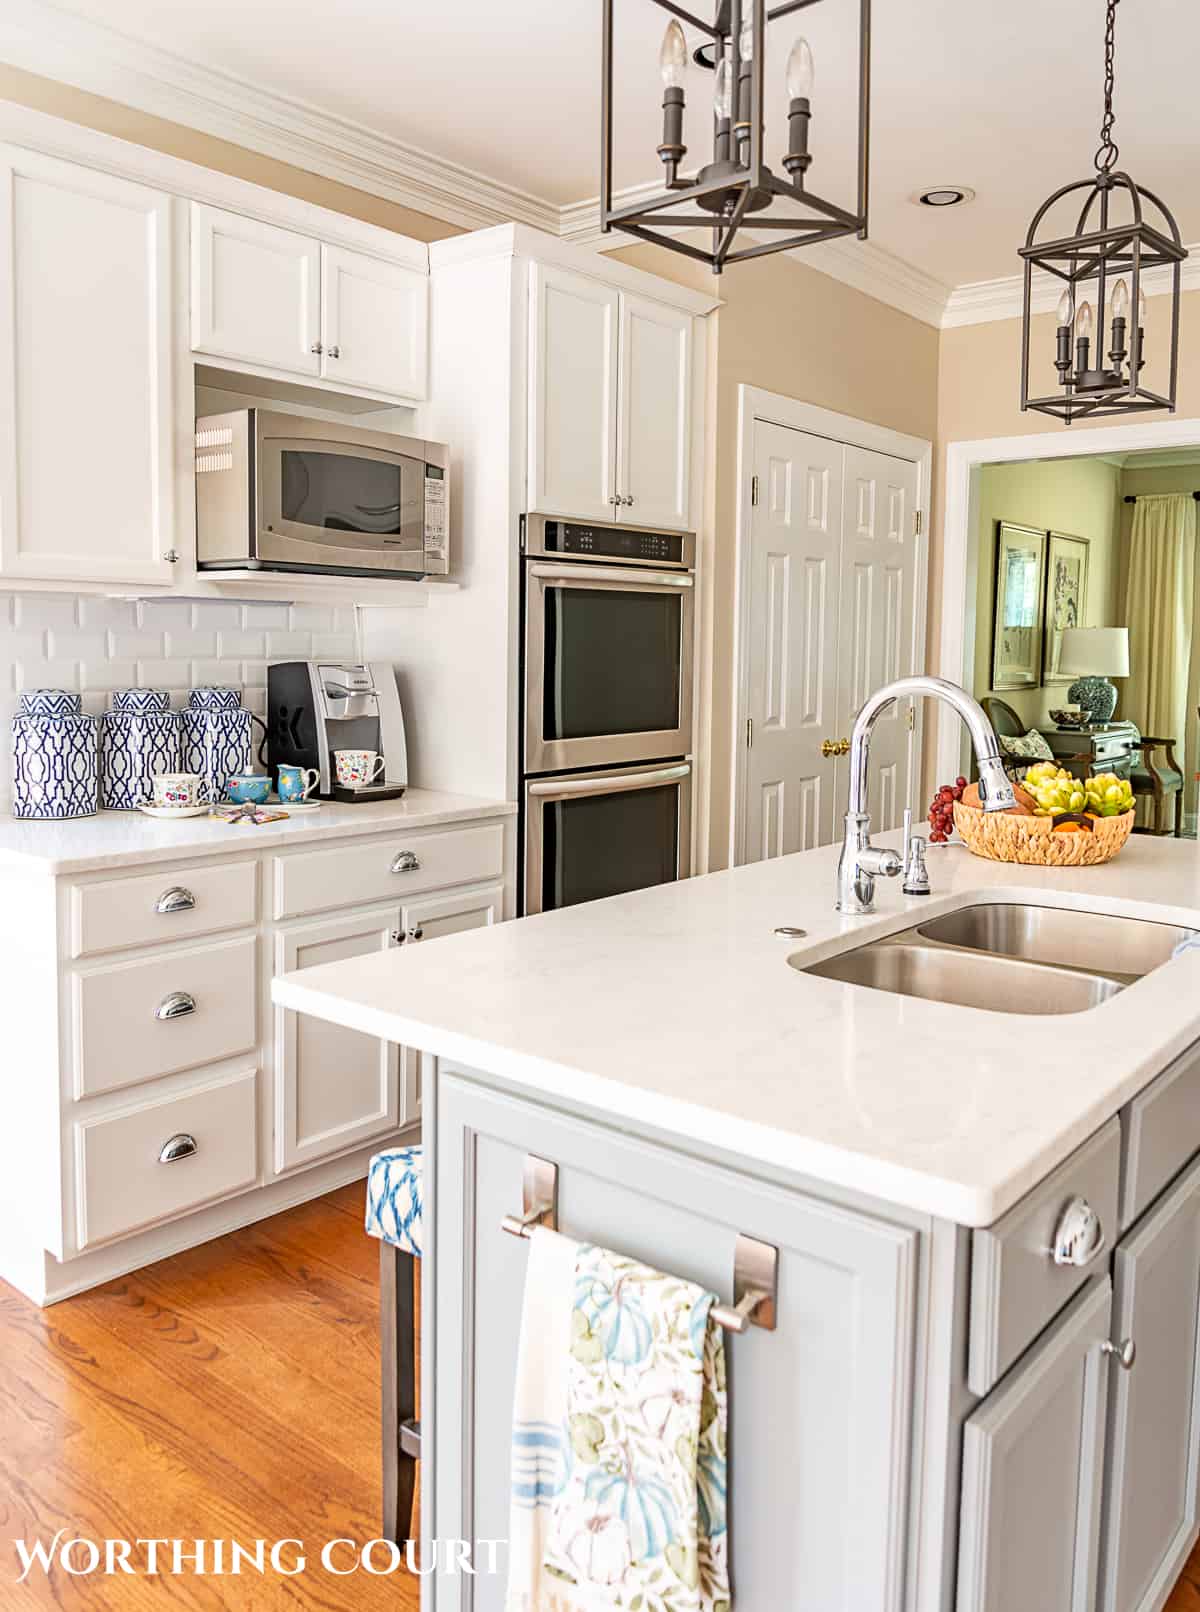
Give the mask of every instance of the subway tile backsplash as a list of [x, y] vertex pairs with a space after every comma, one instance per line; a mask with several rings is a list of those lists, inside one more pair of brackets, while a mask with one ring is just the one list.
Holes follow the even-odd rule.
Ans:
[[80, 690], [85, 710], [97, 714], [106, 707], [111, 689], [128, 686], [167, 687], [175, 707], [185, 705], [190, 687], [216, 682], [241, 685], [246, 708], [264, 715], [267, 659], [359, 658], [355, 607], [202, 600], [116, 600], [83, 595], [0, 592], [0, 745], [0, 811], [11, 808], [11, 751], [8, 728], [20, 690], [49, 685]]

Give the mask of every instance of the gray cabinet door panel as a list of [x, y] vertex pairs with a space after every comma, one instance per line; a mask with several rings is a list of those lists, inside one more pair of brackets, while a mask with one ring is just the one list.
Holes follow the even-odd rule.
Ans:
[[1158, 1612], [1197, 1537], [1197, 1460], [1200, 1453], [1200, 1375], [1196, 1333], [1200, 1308], [1200, 1164], [1195, 1164], [1122, 1243], [1116, 1253], [1114, 1337], [1134, 1337], [1138, 1352], [1132, 1372], [1113, 1370], [1110, 1390], [1102, 1612]]
[[957, 1612], [1091, 1612], [1095, 1605], [1105, 1420], [1106, 1360], [1099, 1347], [1109, 1336], [1112, 1288], [1106, 1276], [1088, 1286], [969, 1419], [964, 1434]]
[[[559, 1228], [708, 1285], [731, 1302], [734, 1243], [739, 1231], [770, 1242], [781, 1251], [777, 1329], [729, 1337], [731, 1565], [736, 1605], [805, 1612], [900, 1612], [904, 1602], [918, 1232], [836, 1207], [474, 1085], [442, 1069], [438, 1089], [437, 1245], [436, 1530], [443, 1537], [507, 1539], [512, 1401], [528, 1245], [500, 1232], [500, 1217], [521, 1209], [522, 1161], [527, 1151], [559, 1164]], [[473, 1580], [438, 1579], [436, 1611], [500, 1612], [505, 1576], [480, 1575]]]
[[1121, 1199], [1121, 1228], [1129, 1229], [1191, 1158], [1197, 1143], [1195, 1117], [1200, 1108], [1200, 1050], [1192, 1046], [1130, 1103], [1124, 1117], [1124, 1138]]

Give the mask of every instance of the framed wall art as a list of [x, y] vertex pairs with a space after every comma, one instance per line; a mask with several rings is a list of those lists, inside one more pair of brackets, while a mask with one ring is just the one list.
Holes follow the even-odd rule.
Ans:
[[997, 525], [992, 687], [997, 690], [1039, 687], [1042, 678], [1047, 532], [1001, 521]]
[[1071, 675], [1060, 672], [1059, 665], [1063, 629], [1070, 627], [1080, 627], [1087, 624], [1087, 596], [1090, 540], [1051, 530], [1048, 537], [1043, 683], [1072, 682]]

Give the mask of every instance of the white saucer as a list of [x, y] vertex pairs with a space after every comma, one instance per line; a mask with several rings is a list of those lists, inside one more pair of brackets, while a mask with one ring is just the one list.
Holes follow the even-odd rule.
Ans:
[[311, 812], [321, 809], [324, 803], [320, 800], [292, 801], [284, 801], [272, 796], [266, 804], [271, 807], [276, 807], [290, 814], [300, 812]]
[[207, 804], [188, 806], [160, 806], [148, 803], [140, 803], [137, 809], [147, 815], [158, 819], [173, 820], [190, 818], [209, 814], [210, 808]]

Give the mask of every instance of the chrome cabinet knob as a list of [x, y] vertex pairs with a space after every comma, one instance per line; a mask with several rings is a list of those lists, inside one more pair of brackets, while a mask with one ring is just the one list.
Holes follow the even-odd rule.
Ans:
[[416, 853], [406, 850], [400, 852], [394, 857], [390, 866], [390, 871], [395, 874], [418, 871], [421, 865]]
[[418, 942], [423, 939], [423, 930], [420, 925], [410, 926], [407, 930], [400, 928], [390, 930], [390, 941], [395, 945], [401, 945]]
[[176, 549], [171, 548], [163, 553], [162, 558], [165, 562], [173, 565], [179, 562], [179, 555]]
[[319, 341], [314, 343], [310, 347], [310, 352], [315, 355], [321, 355], [324, 351], [322, 343]]
[[1051, 1252], [1055, 1265], [1082, 1268], [1091, 1263], [1105, 1247], [1105, 1236], [1099, 1216], [1085, 1198], [1077, 1196], [1071, 1199], [1062, 1213], [1056, 1228]]
[[195, 1155], [199, 1149], [195, 1137], [188, 1133], [177, 1133], [166, 1141], [160, 1149], [158, 1159], [159, 1163], [168, 1164]]
[[196, 906], [196, 900], [192, 892], [184, 887], [170, 887], [155, 901], [154, 910], [156, 914], [165, 915], [191, 909]]
[[625, 504], [628, 506], [633, 506], [635, 501], [633, 495], [628, 495], [625, 499]]
[[196, 1013], [197, 1005], [193, 996], [185, 991], [176, 991], [168, 994], [154, 1010], [154, 1018], [159, 1021], [173, 1020]]
[[1132, 1370], [1136, 1361], [1136, 1343], [1133, 1337], [1122, 1341], [1119, 1345], [1107, 1340], [1101, 1344], [1101, 1352], [1106, 1356], [1112, 1357], [1121, 1368], [1126, 1371]]
[[327, 356], [334, 359], [340, 359], [340, 346], [334, 345], [327, 349]]

